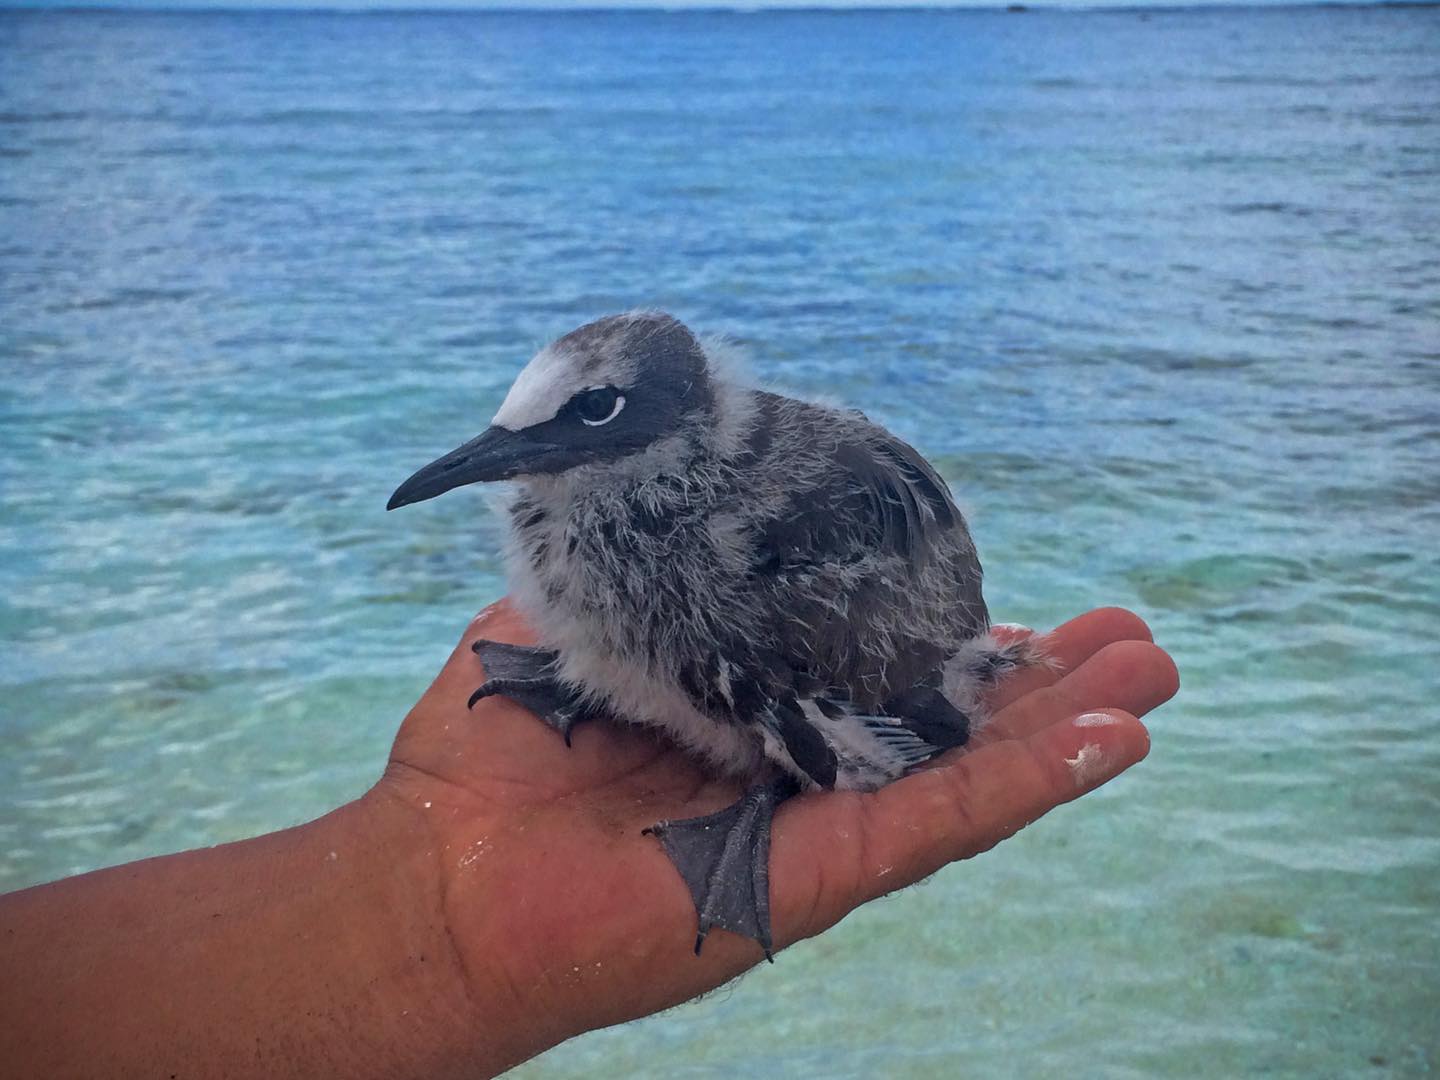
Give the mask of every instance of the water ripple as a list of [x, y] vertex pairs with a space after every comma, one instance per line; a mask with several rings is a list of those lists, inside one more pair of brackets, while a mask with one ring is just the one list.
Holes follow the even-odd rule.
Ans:
[[973, 519], [995, 615], [1044, 627], [1101, 602], [1137, 606], [1185, 673], [1182, 698], [1154, 717], [1154, 750], [1143, 768], [977, 860], [864, 912], [731, 991], [650, 1021], [582, 1038], [519, 1070], [522, 1075], [1063, 1075], [1156, 1076], [1332, 1075], [1433, 1072], [1440, 753], [1434, 656], [1440, 644], [1440, 308], [1437, 11], [1421, 7], [1063, 12], [146, 14], [0, 11], [0, 491], [0, 736], [0, 888], [265, 831], [319, 814], [373, 783], [396, 726], [474, 612], [501, 590], [500, 525], [486, 500], [469, 492], [387, 516], [385, 497], [413, 468], [483, 428], [518, 366], [539, 343], [609, 309], [656, 304], [739, 343], [763, 381], [863, 407], [932, 456]]

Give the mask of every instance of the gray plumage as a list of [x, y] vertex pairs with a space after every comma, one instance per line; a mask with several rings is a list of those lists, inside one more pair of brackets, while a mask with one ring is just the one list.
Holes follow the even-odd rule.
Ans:
[[[871, 789], [894, 779], [942, 749], [963, 744], [980, 715], [980, 693], [1002, 673], [1031, 658], [1023, 646], [999, 646], [990, 635], [976, 548], [943, 480], [914, 449], [854, 410], [803, 402], [751, 387], [732, 373], [723, 348], [703, 343], [667, 314], [639, 312], [605, 318], [570, 333], [536, 355], [517, 380], [488, 433], [423, 469], [395, 493], [394, 507], [476, 480], [516, 479], [510, 516], [509, 575], [515, 599], [547, 650], [549, 672], [577, 705], [658, 729], [716, 770], [754, 782], [779, 771], [805, 787]], [[525, 688], [525, 679], [496, 679], [501, 693]], [[510, 654], [494, 654], [486, 666], [510, 664]]]

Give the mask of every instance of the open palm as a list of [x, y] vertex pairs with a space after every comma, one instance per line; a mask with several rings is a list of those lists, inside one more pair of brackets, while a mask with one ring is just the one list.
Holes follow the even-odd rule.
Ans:
[[[514, 1041], [509, 1055], [515, 1062], [576, 1033], [657, 1011], [715, 987], [762, 959], [755, 941], [718, 931], [698, 958], [692, 951], [697, 920], [688, 889], [646, 828], [660, 820], [696, 817], [734, 802], [740, 785], [711, 779], [687, 757], [640, 730], [604, 723], [581, 724], [569, 745], [526, 710], [503, 698], [488, 698], [469, 711], [465, 701], [484, 676], [470, 645], [477, 637], [530, 645], [534, 636], [504, 601], [476, 617], [440, 674], [404, 722], [381, 787], [423, 812], [439, 865], [444, 917], [474, 998]], [[771, 891], [777, 947], [820, 933], [865, 901], [919, 880], [947, 863], [982, 852], [1058, 805], [1100, 785], [1145, 756], [1149, 737], [1136, 718], [1173, 696], [1178, 684], [1174, 666], [1138, 617], [1118, 609], [1099, 609], [1066, 623], [1048, 639], [1056, 670], [1031, 669], [1009, 679], [994, 695], [995, 718], [968, 748], [875, 793], [829, 792], [793, 798], [776, 816], [771, 857]]]

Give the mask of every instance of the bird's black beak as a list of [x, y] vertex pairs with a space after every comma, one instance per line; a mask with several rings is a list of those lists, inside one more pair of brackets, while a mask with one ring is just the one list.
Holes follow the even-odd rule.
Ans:
[[395, 491], [386, 506], [389, 510], [430, 499], [456, 487], [474, 483], [503, 480], [535, 470], [534, 466], [553, 454], [558, 448], [538, 441], [528, 435], [497, 426], [418, 470]]

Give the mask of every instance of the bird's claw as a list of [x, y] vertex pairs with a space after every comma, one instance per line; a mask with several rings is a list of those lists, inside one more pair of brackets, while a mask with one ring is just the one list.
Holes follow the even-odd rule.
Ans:
[[474, 641], [472, 648], [483, 664], [488, 680], [469, 697], [467, 707], [472, 708], [479, 701], [489, 696], [503, 695], [533, 712], [563, 737], [568, 747], [571, 742], [571, 733], [577, 723], [603, 715], [602, 710], [588, 704], [571, 688], [560, 681], [553, 672], [557, 654], [552, 651], [485, 640]]

